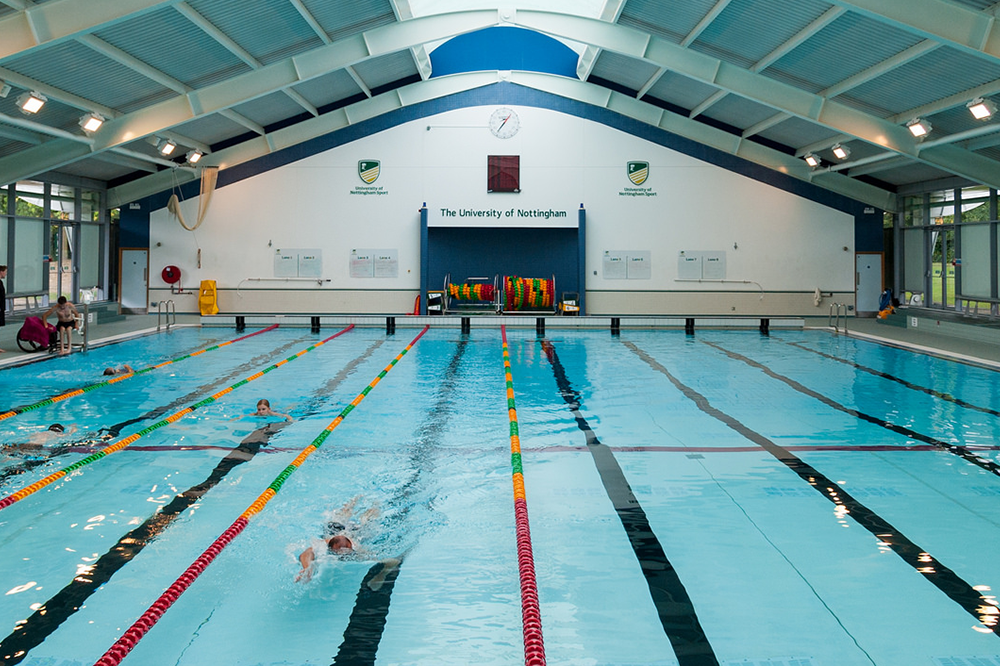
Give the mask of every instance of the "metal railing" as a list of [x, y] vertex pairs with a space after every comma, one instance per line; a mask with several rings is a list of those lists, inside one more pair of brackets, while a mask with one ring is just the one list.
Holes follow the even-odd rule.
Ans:
[[840, 331], [841, 314], [843, 314], [843, 331], [846, 335], [848, 331], [847, 325], [848, 317], [847, 318], [848, 309], [848, 305], [834, 302], [830, 306], [828, 321], [828, 325], [834, 328], [835, 333], [839, 333]]
[[165, 328], [169, 330], [170, 326], [176, 323], [176, 307], [172, 298], [165, 301], [159, 301], [157, 305], [158, 309], [157, 316], [157, 331], [161, 330], [161, 319], [165, 324]]

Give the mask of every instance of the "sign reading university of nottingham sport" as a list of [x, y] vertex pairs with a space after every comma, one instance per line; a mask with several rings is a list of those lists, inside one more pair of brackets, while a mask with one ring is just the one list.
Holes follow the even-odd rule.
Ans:
[[381, 169], [381, 162], [378, 160], [369, 160], [359, 160], [357, 167], [358, 176], [365, 185], [356, 185], [350, 193], [351, 195], [374, 196], [388, 195], [389, 191], [382, 186], [377, 186], [373, 185], [380, 175]]
[[626, 174], [632, 185], [626, 186], [619, 192], [619, 196], [626, 197], [648, 197], [657, 196], [658, 193], [651, 187], [641, 187], [646, 181], [649, 175], [649, 161], [631, 161], [626, 163]]
[[455, 206], [451, 205], [435, 206], [428, 203], [428, 226], [444, 227], [531, 227], [574, 228], [578, 226], [578, 214], [575, 209], [563, 207], [536, 207], [528, 204], [515, 206], [482, 204], [483, 205]]

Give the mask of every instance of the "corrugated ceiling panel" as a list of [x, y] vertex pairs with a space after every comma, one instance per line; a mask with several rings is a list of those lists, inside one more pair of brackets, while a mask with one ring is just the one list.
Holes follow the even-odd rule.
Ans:
[[795, 149], [812, 144], [819, 141], [830, 140], [841, 134], [817, 124], [793, 117], [783, 121], [762, 132], [758, 136]]
[[101, 38], [136, 58], [191, 87], [198, 88], [220, 81], [227, 77], [250, 71], [250, 67], [172, 8], [168, 7], [121, 23], [96, 33]]
[[971, 114], [965, 104], [957, 106], [936, 114], [928, 116], [933, 128], [930, 140], [956, 133], [978, 128], [984, 128], [984, 122], [987, 126], [994, 125], [1000, 131], [1000, 123], [995, 119], [991, 121], [984, 121], [976, 120]]
[[745, 67], [750, 67], [789, 39], [830, 8], [830, 4], [819, 0], [733, 0], [690, 47], [694, 49]]
[[0, 4], [0, 17], [15, 13], [16, 10], [6, 5]]
[[14, 71], [70, 93], [115, 109], [131, 106], [142, 100], [161, 96], [168, 91], [157, 83], [77, 42], [67, 41], [27, 53], [23, 56], [7, 60], [4, 66]]
[[72, 132], [84, 136], [78, 125], [79, 117], [84, 114], [81, 110], [68, 106], [50, 98], [39, 112], [30, 116], [25, 116], [16, 105], [16, 97], [21, 93], [15, 88], [7, 98], [0, 98], [0, 113], [16, 118], [27, 118], [34, 122]]
[[31, 147], [31, 145], [0, 136], [0, 157], [11, 155]]
[[339, 0], [332, 2], [325, 0], [303, 0], [303, 4], [333, 40], [337, 40], [354, 33], [393, 23], [396, 21], [390, 2], [386, 0]]
[[417, 74], [419, 73], [410, 50], [400, 52], [389, 54], [362, 62], [354, 66], [355, 70], [370, 89], [377, 88]]
[[353, 96], [364, 93], [345, 70], [339, 70], [294, 86], [293, 89], [304, 97], [317, 108], [321, 108], [325, 106]]
[[939, 180], [953, 175], [931, 166], [918, 163], [912, 164], [869, 174], [874, 178], [898, 186], [908, 185], [928, 181]]
[[693, 109], [717, 91], [716, 87], [679, 75], [668, 70], [646, 94], [649, 96], [689, 110]]
[[642, 30], [676, 43], [681, 42], [691, 31], [710, 11], [716, 5], [716, 0], [689, 0], [682, 2], [667, 0], [628, 0], [617, 23]]
[[[108, 181], [127, 176], [135, 171], [131, 167], [121, 166], [112, 162], [90, 158], [61, 167], [58, 172], [64, 174], [88, 178], [103, 181]], [[110, 161], [114, 159], [114, 153], [106, 153]], [[147, 172], [139, 172], [140, 175], [147, 175]]]
[[605, 80], [614, 82], [634, 91], [639, 91], [658, 70], [657, 66], [632, 58], [608, 51], [602, 51], [599, 56], [591, 74]]
[[761, 121], [774, 115], [775, 111], [769, 107], [731, 94], [726, 96], [705, 110], [704, 115], [715, 120], [743, 130]]
[[260, 98], [236, 106], [233, 110], [265, 127], [272, 124], [290, 117], [296, 116], [307, 112], [303, 107], [296, 103], [285, 94], [281, 92], [275, 92]]
[[891, 57], [922, 41], [920, 37], [861, 16], [857, 14], [848, 12], [764, 70], [763, 74], [813, 92], [822, 91]]
[[838, 100], [868, 108], [885, 110], [885, 115], [894, 115], [1000, 78], [1000, 63], [995, 64], [984, 59], [948, 48], [942, 47], [920, 58], [860, 86], [837, 98]]
[[211, 145], [246, 133], [251, 130], [219, 114], [211, 114], [186, 123], [174, 128], [178, 134]]
[[256, 0], [252, 11], [247, 11], [246, 0], [189, 0], [189, 5], [262, 63], [266, 64], [323, 45], [323, 41], [288, 0]]

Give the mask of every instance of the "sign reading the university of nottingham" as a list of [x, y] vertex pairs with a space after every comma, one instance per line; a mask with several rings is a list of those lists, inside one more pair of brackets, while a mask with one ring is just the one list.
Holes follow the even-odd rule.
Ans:
[[619, 196], [634, 197], [641, 197], [658, 196], [652, 187], [641, 187], [646, 181], [649, 175], [649, 162], [645, 161], [629, 161], [626, 166], [627, 177], [634, 186], [627, 186], [619, 191]]
[[356, 186], [350, 193], [353, 195], [375, 195], [373, 196], [387, 195], [388, 191], [382, 186], [374, 186], [373, 184], [379, 177], [381, 168], [381, 164], [379, 160], [362, 160], [358, 162], [357, 171], [359, 178], [367, 185], [361, 186]]

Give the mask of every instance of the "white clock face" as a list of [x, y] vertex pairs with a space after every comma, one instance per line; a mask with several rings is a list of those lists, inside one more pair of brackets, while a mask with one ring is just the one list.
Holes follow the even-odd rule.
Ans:
[[492, 114], [490, 118], [489, 126], [492, 133], [499, 138], [504, 139], [512, 137], [519, 131], [519, 119], [515, 111], [509, 108], [503, 107], [495, 110]]

